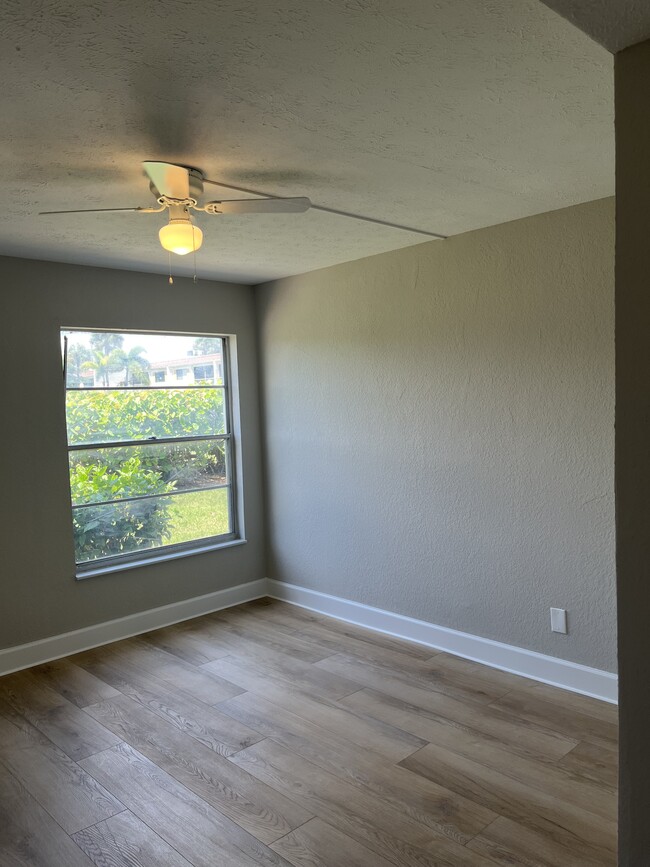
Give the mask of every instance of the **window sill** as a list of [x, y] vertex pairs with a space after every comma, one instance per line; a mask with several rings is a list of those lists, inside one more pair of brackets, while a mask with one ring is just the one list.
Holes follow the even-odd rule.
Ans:
[[247, 539], [236, 539], [195, 548], [189, 550], [177, 551], [122, 563], [113, 563], [109, 565], [84, 570], [75, 574], [76, 580], [83, 580], [90, 578], [128, 570], [144, 566], [148, 566], [205, 553], [246, 544]]

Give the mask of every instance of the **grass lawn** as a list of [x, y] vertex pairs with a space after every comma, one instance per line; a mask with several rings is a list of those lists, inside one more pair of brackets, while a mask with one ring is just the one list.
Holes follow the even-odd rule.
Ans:
[[184, 494], [169, 498], [173, 501], [169, 510], [172, 517], [170, 528], [170, 537], [165, 539], [165, 544], [174, 544], [195, 539], [225, 534], [230, 531], [228, 511], [228, 489], [222, 488]]

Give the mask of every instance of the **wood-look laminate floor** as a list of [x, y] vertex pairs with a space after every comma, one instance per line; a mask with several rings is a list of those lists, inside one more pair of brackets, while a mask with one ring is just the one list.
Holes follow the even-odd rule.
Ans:
[[57, 867], [231, 867], [249, 865], [312, 867], [599, 867], [616, 864], [616, 708], [280, 603], [265, 599], [0, 678], [0, 864]]

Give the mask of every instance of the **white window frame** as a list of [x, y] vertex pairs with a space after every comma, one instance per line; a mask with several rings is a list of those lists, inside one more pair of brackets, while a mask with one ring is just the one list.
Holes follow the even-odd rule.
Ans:
[[[217, 440], [226, 442], [226, 461], [227, 483], [214, 488], [229, 488], [228, 503], [231, 529], [230, 533], [204, 538], [85, 561], [75, 562], [76, 578], [81, 579], [207, 552], [245, 543], [243, 524], [243, 505], [241, 493], [241, 457], [237, 445], [240, 433], [239, 397], [236, 352], [236, 336], [228, 334], [148, 331], [144, 329], [103, 328], [71, 326], [60, 329], [62, 335], [68, 332], [125, 334], [149, 334], [160, 336], [215, 337], [222, 341], [222, 358], [220, 369], [224, 385], [218, 385], [216, 381], [209, 385], [178, 384], [174, 381], [144, 386], [94, 386], [70, 388], [69, 391], [126, 390], [191, 390], [199, 388], [223, 389], [225, 432], [208, 436], [157, 438], [154, 443], [166, 443]], [[96, 449], [122, 448], [134, 445], [152, 445], [152, 439], [77, 444], [69, 445], [66, 428], [67, 452]], [[67, 347], [66, 340], [63, 361], [64, 404], [68, 392], [66, 375]], [[142, 499], [157, 496], [171, 496], [192, 492], [187, 490], [161, 495], [145, 495], [129, 499]], [[72, 504], [72, 493], [70, 488], [71, 518], [73, 509], [86, 507]]]

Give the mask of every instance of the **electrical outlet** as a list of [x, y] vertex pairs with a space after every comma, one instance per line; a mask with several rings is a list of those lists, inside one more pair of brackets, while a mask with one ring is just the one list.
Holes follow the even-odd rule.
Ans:
[[565, 609], [555, 608], [550, 608], [551, 622], [551, 631], [558, 633], [565, 634], [568, 632], [567, 625], [567, 613]]

